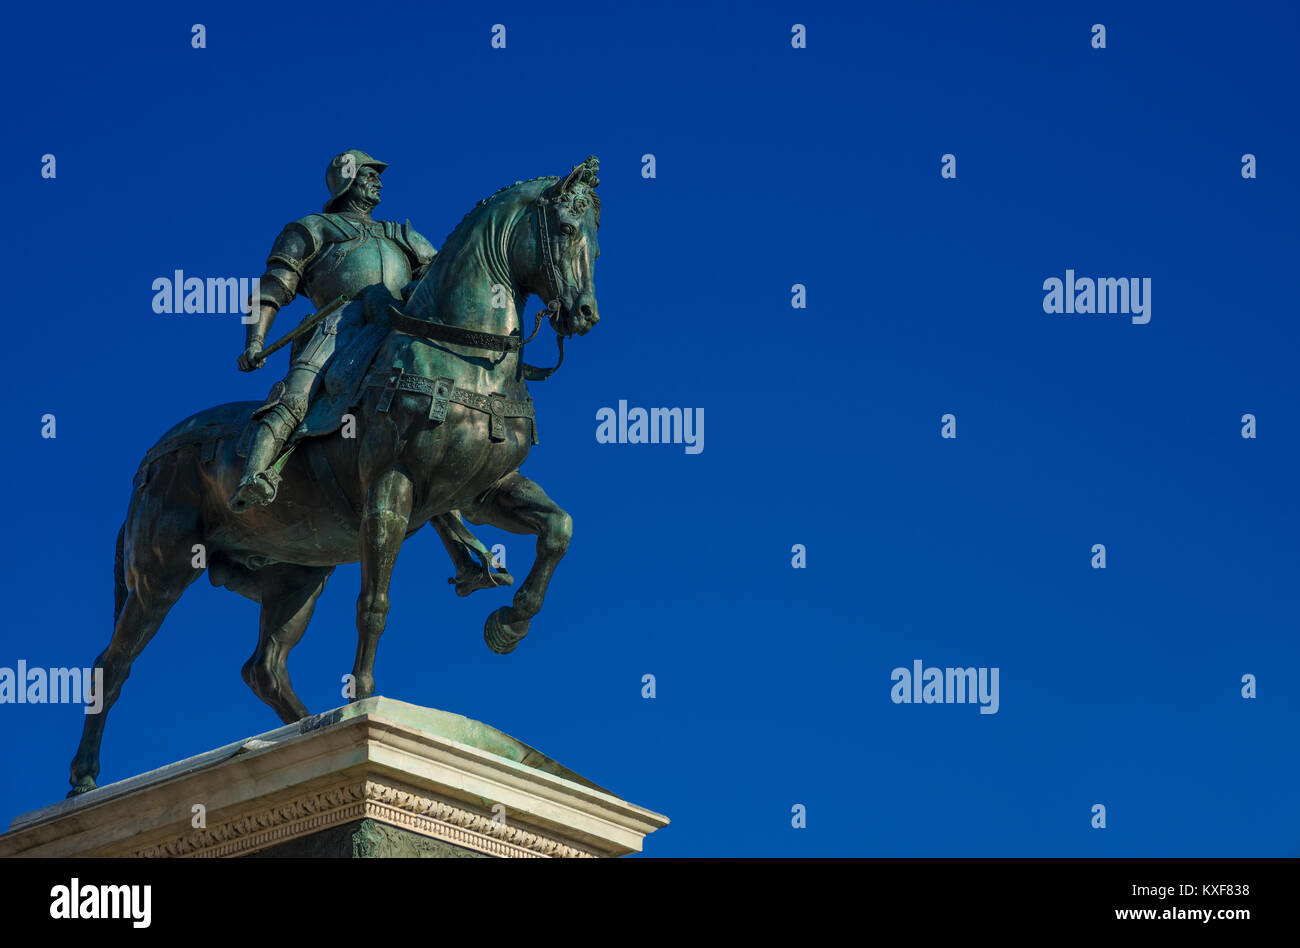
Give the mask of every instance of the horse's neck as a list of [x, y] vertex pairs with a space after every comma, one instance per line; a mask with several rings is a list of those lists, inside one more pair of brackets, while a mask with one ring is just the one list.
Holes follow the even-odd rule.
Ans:
[[[511, 271], [511, 243], [514, 230], [523, 216], [517, 209], [508, 214], [486, 210], [454, 247], [446, 248], [437, 257], [429, 275], [412, 297], [410, 309], [417, 315], [464, 328], [508, 335], [521, 327], [516, 288], [518, 281]], [[493, 303], [500, 303], [503, 291], [505, 307]]]

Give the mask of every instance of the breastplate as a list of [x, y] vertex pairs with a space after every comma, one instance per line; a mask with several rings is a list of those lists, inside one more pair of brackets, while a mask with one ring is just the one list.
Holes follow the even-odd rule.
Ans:
[[303, 276], [308, 295], [318, 309], [344, 293], [352, 299], [359, 298], [365, 289], [376, 284], [383, 284], [395, 296], [400, 296], [401, 289], [410, 281], [412, 275], [409, 258], [398, 243], [386, 236], [383, 222], [362, 223], [349, 220], [342, 228], [353, 237], [326, 244], [307, 268]]

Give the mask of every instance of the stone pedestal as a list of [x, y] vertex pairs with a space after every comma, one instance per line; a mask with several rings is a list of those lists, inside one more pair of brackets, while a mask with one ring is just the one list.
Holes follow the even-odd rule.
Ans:
[[[293, 856], [332, 857], [600, 857], [641, 851], [643, 837], [668, 823], [665, 817], [624, 801], [496, 729], [460, 716], [377, 696], [18, 816], [0, 839], [0, 856], [176, 857]], [[199, 806], [206, 826], [194, 827]]]

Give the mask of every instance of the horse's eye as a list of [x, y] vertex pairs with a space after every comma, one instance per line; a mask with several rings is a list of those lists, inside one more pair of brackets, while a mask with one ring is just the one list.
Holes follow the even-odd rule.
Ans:
[[563, 224], [561, 229], [563, 234], [567, 236], [572, 236], [576, 232], [574, 226], [570, 224], [567, 223]]

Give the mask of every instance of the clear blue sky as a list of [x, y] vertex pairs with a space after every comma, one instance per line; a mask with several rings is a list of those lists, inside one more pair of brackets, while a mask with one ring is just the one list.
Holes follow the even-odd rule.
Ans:
[[[651, 855], [1120, 856], [1300, 855], [1296, 498], [1297, 12], [1286, 4], [719, 4], [625, 2], [546, 5], [135, 4], [122, 8], [22, 5], [9, 12], [4, 62], [10, 217], [3, 238], [7, 290], [2, 665], [87, 666], [110, 637], [113, 547], [140, 456], [174, 421], [213, 403], [263, 397], [288, 360], [251, 376], [235, 371], [244, 331], [233, 316], [155, 316], [150, 283], [162, 275], [256, 276], [281, 225], [321, 207], [328, 158], [354, 146], [390, 162], [378, 217], [410, 221], [437, 246], [476, 200], [517, 179], [564, 172], [592, 152], [602, 159], [601, 325], [571, 346], [563, 372], [533, 389], [542, 439], [523, 469], [574, 516], [575, 539], [527, 640], [504, 659], [483, 646], [482, 620], [508, 593], [454, 597], [442, 544], [427, 530], [402, 549], [376, 671], [379, 693], [489, 722], [674, 823], [646, 843]], [[102, 784], [279, 726], [238, 675], [256, 642], [256, 605], [199, 581], [139, 660], [106, 729]], [[0, 705], [0, 821], [62, 798], [83, 718], [78, 707]], [[337, 569], [289, 668], [311, 710], [334, 708], [354, 653], [357, 567]], [[596, 412], [619, 403], [705, 409], [705, 449], [596, 443]], [[891, 703], [892, 669], [924, 664], [1000, 668], [1000, 709]], [[1152, 320], [1044, 314], [1043, 280], [1077, 275], [1152, 279]], [[532, 543], [485, 529], [522, 578]], [[939, 438], [943, 413], [957, 416], [957, 440]], [[1257, 155], [1258, 179], [1241, 178], [1242, 154]], [[207, 49], [190, 48], [192, 24], [207, 26]], [[1107, 49], [1091, 48], [1091, 24], [1107, 26]], [[57, 439], [39, 437], [45, 412], [57, 415]], [[957, 179], [940, 178], [942, 154], [956, 155]], [[1258, 438], [1240, 437], [1242, 414], [1257, 416]], [[807, 309], [790, 307], [792, 284], [807, 286]], [[807, 26], [807, 49], [790, 47], [793, 23]], [[1107, 569], [1090, 568], [1094, 543], [1107, 546]], [[1090, 828], [1094, 803], [1107, 806], [1107, 829]], [[1258, 698], [1242, 698], [1242, 675], [1258, 676]], [[494, 23], [507, 26], [506, 49], [489, 46]], [[806, 545], [807, 569], [791, 568], [792, 545]], [[40, 177], [43, 154], [57, 156], [57, 178]], [[807, 829], [791, 828], [793, 805], [807, 806]], [[642, 675], [656, 675], [657, 698], [641, 698]], [[310, 310], [300, 298], [275, 332]]]

